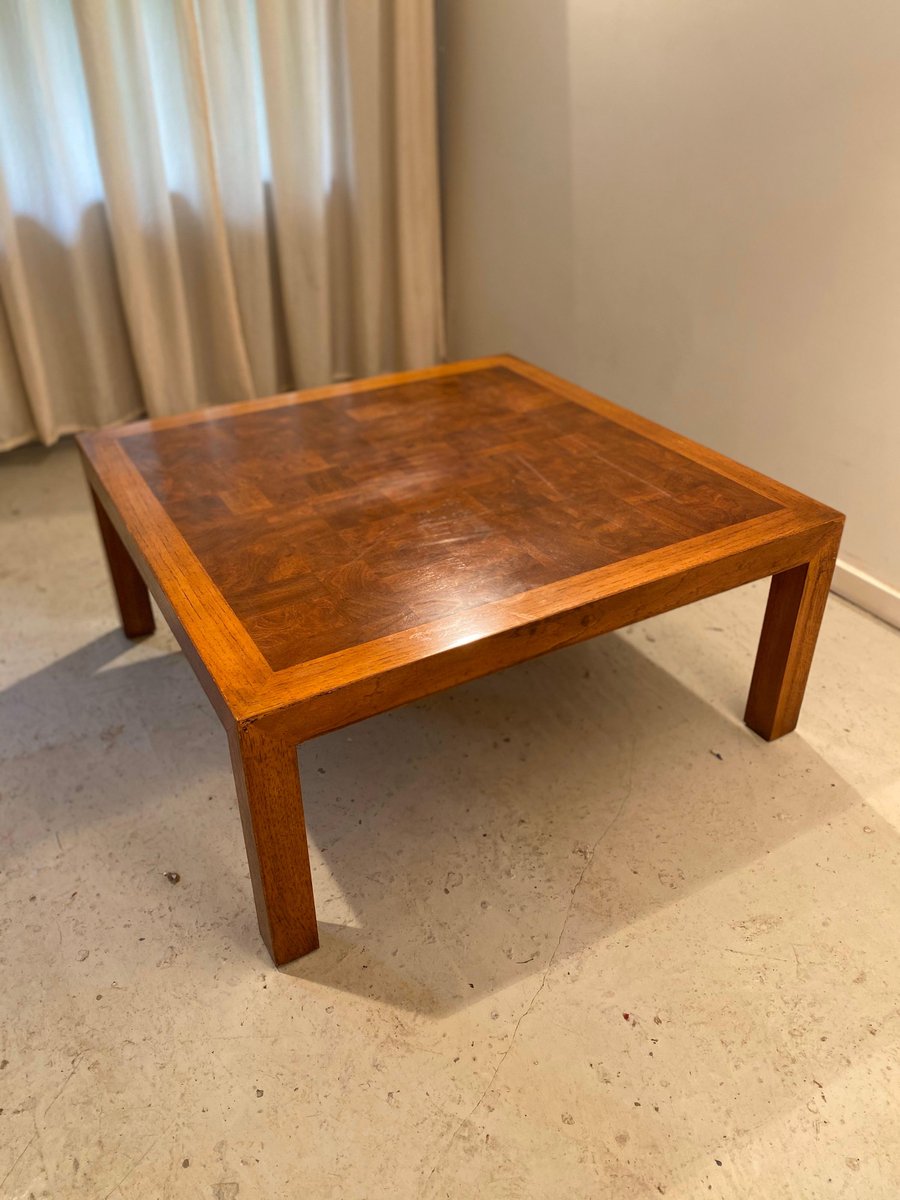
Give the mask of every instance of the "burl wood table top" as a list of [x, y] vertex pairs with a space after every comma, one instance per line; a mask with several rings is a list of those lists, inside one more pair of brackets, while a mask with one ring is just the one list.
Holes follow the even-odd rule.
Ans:
[[80, 438], [92, 485], [220, 710], [240, 720], [282, 719], [298, 740], [434, 690], [779, 569], [792, 558], [808, 559], [808, 534], [840, 518], [824, 505], [521, 361], [501, 356], [143, 422]]

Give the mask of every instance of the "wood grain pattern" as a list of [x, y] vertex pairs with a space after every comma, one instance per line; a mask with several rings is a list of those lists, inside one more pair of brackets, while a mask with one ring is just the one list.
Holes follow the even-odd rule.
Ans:
[[260, 412], [129, 436], [126, 451], [267, 661], [277, 671], [673, 544], [775, 510], [777, 503], [504, 367], [498, 367]]
[[774, 579], [745, 719], [765, 738], [778, 737], [796, 723], [843, 519], [835, 510], [528, 364], [502, 355], [145, 422], [79, 439], [114, 577], [124, 582], [123, 624], [136, 629], [142, 586], [148, 584], [227, 728], [263, 938], [278, 963], [315, 945], [315, 923], [294, 745], [299, 741], [498, 669], [769, 574]]
[[251, 714], [256, 698], [271, 673], [264, 659], [166, 513], [154, 499], [117, 439], [100, 434], [86, 434], [78, 437], [89, 484], [141, 576], [147, 584], [218, 713], [226, 724], [234, 717]]
[[[611, 568], [571, 580], [567, 592], [554, 585], [520, 598], [517, 622], [511, 623], [508, 605], [486, 606], [458, 623], [455, 641], [443, 625], [435, 639], [434, 626], [426, 626], [273, 675], [263, 696], [261, 724], [299, 742], [357, 721], [362, 713], [373, 715], [467, 681], [767, 576], [789, 564], [801, 564], [813, 556], [832, 527], [797, 528], [792, 514], [778, 513], [735, 528], [725, 540], [718, 534], [696, 539], [690, 546], [671, 547], [664, 558], [654, 553], [628, 563], [627, 569]], [[691, 555], [691, 569], [685, 570], [686, 553]]]

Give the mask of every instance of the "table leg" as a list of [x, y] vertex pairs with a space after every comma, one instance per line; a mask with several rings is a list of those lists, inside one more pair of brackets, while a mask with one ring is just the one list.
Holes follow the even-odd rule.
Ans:
[[296, 747], [250, 726], [234, 726], [228, 736], [260, 931], [276, 965], [281, 965], [315, 950], [319, 945]]
[[839, 533], [831, 535], [810, 561], [773, 576], [744, 718], [747, 725], [765, 739], [771, 741], [793, 730], [796, 726], [834, 568], [839, 540]]
[[92, 497], [120, 614], [123, 630], [130, 639], [152, 634], [155, 624], [148, 589], [120, 536], [95, 493], [91, 490]]

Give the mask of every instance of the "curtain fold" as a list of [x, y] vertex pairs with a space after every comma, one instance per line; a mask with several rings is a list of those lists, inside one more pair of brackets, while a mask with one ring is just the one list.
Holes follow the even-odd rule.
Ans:
[[433, 14], [430, 0], [111, 0], [4, 0], [0, 50], [0, 447], [38, 438], [48, 444], [62, 433], [130, 418], [143, 411], [156, 415], [439, 360], [444, 351], [437, 168]]

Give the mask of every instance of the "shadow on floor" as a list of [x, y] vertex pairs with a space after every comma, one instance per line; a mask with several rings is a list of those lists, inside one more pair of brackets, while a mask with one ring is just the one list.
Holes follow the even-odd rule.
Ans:
[[[548, 656], [312, 742], [300, 751], [309, 831], [331, 875], [331, 886], [319, 883], [320, 952], [285, 968], [292, 975], [365, 995], [417, 1012], [444, 1014], [531, 976], [584, 947], [565, 933], [570, 907], [582, 905], [576, 927], [596, 944], [741, 867], [857, 802], [859, 797], [796, 734], [771, 746], [703, 702], [634, 648], [627, 634], [616, 634]], [[358, 922], [349, 926], [329, 923], [329, 895], [336, 891], [350, 904]], [[584, 911], [578, 885], [587, 872], [602, 883], [590, 889], [592, 910]]]
[[[301, 749], [301, 768], [322, 942], [320, 951], [285, 968], [286, 973], [327, 988], [338, 988], [421, 1014], [444, 1015], [542, 972], [591, 941], [596, 944], [754, 860], [858, 801], [858, 797], [796, 734], [770, 746], [699, 699], [649, 660], [621, 633], [578, 645], [313, 741]], [[180, 892], [179, 902], [207, 909], [194, 915], [201, 929], [226, 920], [225, 935], [267, 964], [253, 926], [251, 898], [223, 731], [180, 653], [117, 662], [127, 643], [113, 631], [6, 690], [0, 698], [0, 736], [13, 753], [7, 764], [20, 818], [4, 836], [6, 857], [41, 839], [67, 838], [88, 823], [107, 824], [113, 837], [128, 837], [135, 828], [203, 887]], [[569, 910], [585, 902], [578, 883], [589, 872], [595, 880], [590, 911], [579, 911], [579, 943], [566, 934]], [[39, 786], [33, 768], [36, 754], [43, 762]]]

